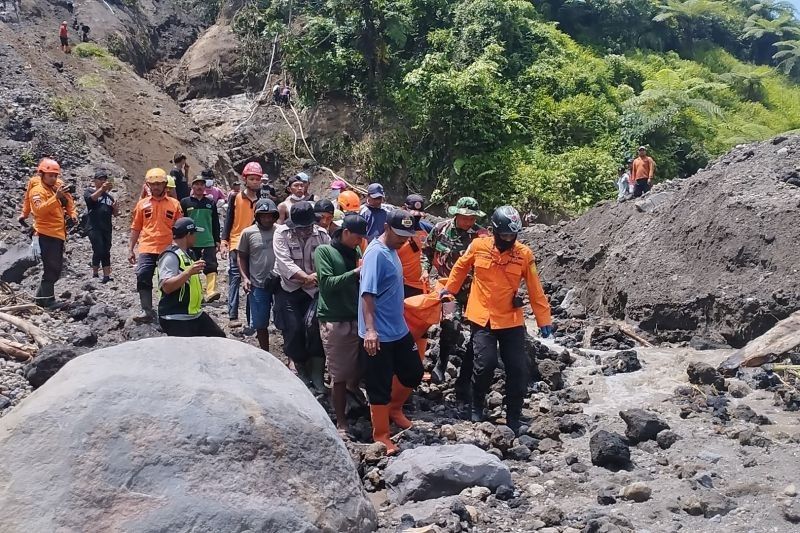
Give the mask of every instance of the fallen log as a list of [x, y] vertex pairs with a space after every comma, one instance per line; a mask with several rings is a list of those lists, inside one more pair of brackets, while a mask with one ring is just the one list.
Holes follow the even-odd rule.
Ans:
[[16, 343], [11, 343], [8, 341], [0, 339], [0, 354], [2, 354], [24, 362], [30, 361], [33, 357], [31, 353], [20, 348], [16, 346]]
[[35, 310], [39, 309], [39, 306], [32, 304], [20, 304], [22, 305], [17, 305], [5, 307], [0, 307], [0, 312], [5, 313], [13, 314], [18, 312], [31, 310]]
[[47, 335], [39, 328], [28, 321], [18, 317], [5, 313], [0, 312], [0, 319], [13, 325], [18, 329], [29, 335], [39, 347], [52, 343]]
[[585, 331], [582, 343], [582, 348], [587, 349], [591, 348], [591, 341], [595, 330], [595, 326], [588, 326]]
[[619, 321], [615, 321], [614, 324], [619, 328], [621, 332], [627, 336], [640, 344], [645, 347], [652, 347], [653, 345], [648, 341], [641, 336], [636, 333], [631, 326], [623, 322]]
[[733, 375], [739, 367], [754, 367], [775, 361], [779, 357], [800, 344], [800, 310], [779, 322], [772, 328], [761, 336], [748, 343], [745, 347], [738, 350], [720, 364], [718, 369], [725, 375]]

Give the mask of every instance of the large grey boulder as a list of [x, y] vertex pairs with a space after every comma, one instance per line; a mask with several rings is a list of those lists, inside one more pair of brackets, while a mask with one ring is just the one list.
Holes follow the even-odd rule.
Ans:
[[47, 531], [196, 532], [200, 531], [307, 532], [374, 531], [377, 523], [376, 514], [361, 485], [356, 468], [330, 420], [305, 386], [271, 355], [237, 341], [206, 338], [184, 339], [163, 337], [131, 342], [86, 354], [67, 363], [64, 368], [0, 422], [0, 524], [4, 533]]
[[390, 501], [401, 504], [410, 501], [419, 501], [459, 494], [463, 489], [474, 486], [484, 486], [493, 490], [502, 485], [513, 486], [510, 470], [496, 457], [471, 444], [458, 444], [439, 446], [424, 446], [404, 451], [387, 466], [384, 475]]

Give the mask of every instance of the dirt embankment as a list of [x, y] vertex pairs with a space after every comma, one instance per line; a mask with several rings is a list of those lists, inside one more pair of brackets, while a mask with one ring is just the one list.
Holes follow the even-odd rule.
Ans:
[[579, 302], [589, 313], [631, 321], [663, 341], [687, 341], [697, 335], [738, 347], [762, 333], [800, 307], [800, 227], [797, 216], [800, 197], [800, 136], [793, 135], [735, 148], [690, 179], [661, 184], [639, 202], [604, 202], [579, 218], [554, 228], [534, 227], [525, 233], [536, 250], [543, 278], [566, 289], [575, 288]]

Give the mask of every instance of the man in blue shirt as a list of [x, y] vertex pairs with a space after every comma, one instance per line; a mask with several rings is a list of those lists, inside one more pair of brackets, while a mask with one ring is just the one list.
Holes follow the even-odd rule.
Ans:
[[368, 192], [366, 202], [362, 207], [359, 214], [366, 219], [368, 224], [366, 237], [369, 242], [380, 236], [384, 231], [384, 227], [387, 221], [388, 212], [382, 205], [385, 197], [384, 190], [381, 184], [373, 183], [368, 186]]
[[403, 405], [422, 378], [423, 368], [415, 343], [404, 320], [404, 303], [403, 270], [397, 251], [415, 233], [413, 217], [405, 210], [397, 210], [387, 214], [383, 234], [370, 243], [364, 256], [361, 274], [358, 316], [359, 335], [362, 339], [367, 358], [365, 377], [366, 389], [370, 405], [374, 441], [385, 443], [389, 455], [399, 451], [390, 438], [389, 419], [402, 429], [407, 429], [412, 425], [402, 412]]

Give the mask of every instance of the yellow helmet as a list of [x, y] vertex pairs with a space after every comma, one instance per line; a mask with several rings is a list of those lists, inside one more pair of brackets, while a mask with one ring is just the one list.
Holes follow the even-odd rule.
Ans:
[[167, 177], [167, 188], [176, 188], [175, 178], [171, 175]]
[[153, 168], [147, 171], [145, 179], [146, 183], [167, 183], [168, 181], [166, 171], [160, 168]]

